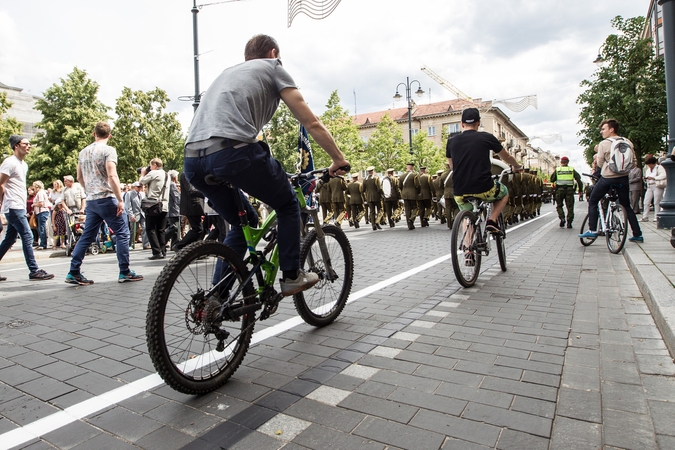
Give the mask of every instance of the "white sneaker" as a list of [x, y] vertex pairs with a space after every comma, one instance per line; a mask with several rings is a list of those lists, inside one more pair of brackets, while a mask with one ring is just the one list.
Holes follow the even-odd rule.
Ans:
[[310, 272], [306, 272], [302, 269], [299, 269], [297, 278], [293, 280], [281, 280], [280, 282], [281, 292], [283, 296], [288, 296], [296, 294], [309, 288], [316, 284], [319, 280], [318, 274]]
[[647, 218], [643, 217], [642, 219], [641, 217], [641, 222], [649, 222], [649, 218]]

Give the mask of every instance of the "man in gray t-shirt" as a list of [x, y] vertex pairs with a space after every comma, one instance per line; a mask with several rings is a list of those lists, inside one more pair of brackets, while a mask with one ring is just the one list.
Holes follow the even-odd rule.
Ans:
[[65, 279], [66, 283], [77, 285], [89, 285], [94, 283], [81, 273], [80, 268], [88, 248], [96, 239], [103, 221], [112, 229], [116, 237], [116, 248], [119, 270], [118, 283], [143, 280], [142, 276], [129, 269], [129, 231], [120, 184], [116, 169], [117, 163], [117, 153], [115, 149], [107, 144], [110, 137], [110, 126], [104, 122], [98, 122], [95, 127], [94, 134], [95, 142], [81, 151], [78, 158], [77, 179], [84, 189], [87, 197], [85, 228], [73, 251], [70, 270]]
[[[300, 270], [299, 252], [300, 240], [300, 212], [299, 205], [281, 164], [272, 157], [266, 144], [257, 138], [263, 127], [271, 119], [282, 99], [294, 116], [301, 122], [316, 141], [331, 157], [330, 176], [346, 172], [340, 169], [348, 164], [329, 132], [307, 105], [291, 77], [284, 69], [279, 58], [279, 46], [273, 38], [265, 35], [256, 35], [248, 42], [245, 49], [245, 62], [226, 69], [207, 90], [195, 114], [185, 147], [184, 172], [189, 182], [209, 199], [215, 209], [232, 227], [224, 242], [243, 256], [246, 251], [246, 244], [239, 222], [234, 191], [226, 187], [207, 183], [206, 179], [224, 180], [274, 208], [278, 215], [278, 233], [280, 268], [283, 273], [281, 289], [283, 295], [292, 295], [310, 287], [318, 281], [318, 275]], [[250, 224], [257, 224], [258, 218], [248, 201], [244, 199]]]

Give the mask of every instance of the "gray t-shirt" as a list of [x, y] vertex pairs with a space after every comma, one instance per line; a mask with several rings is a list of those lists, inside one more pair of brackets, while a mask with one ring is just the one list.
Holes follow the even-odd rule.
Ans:
[[81, 151], [78, 158], [78, 162], [83, 176], [87, 201], [105, 198], [115, 196], [109, 184], [106, 163], [109, 161], [117, 163], [117, 156], [116, 149], [104, 143], [99, 143], [95, 142]]
[[257, 142], [257, 137], [263, 126], [270, 121], [280, 102], [280, 93], [283, 89], [296, 86], [291, 76], [287, 73], [278, 59], [255, 59], [237, 65], [224, 70], [216, 79], [203, 96], [192, 122], [186, 143], [203, 141], [213, 137], [222, 137], [252, 143]]

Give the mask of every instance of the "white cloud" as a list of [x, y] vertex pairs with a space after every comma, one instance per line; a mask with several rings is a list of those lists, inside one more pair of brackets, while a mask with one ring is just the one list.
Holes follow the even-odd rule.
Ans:
[[[563, 142], [547, 145], [538, 140], [541, 147], [580, 160], [582, 151], [577, 145], [579, 83], [595, 71], [592, 61], [606, 36], [613, 32], [609, 21], [616, 15], [631, 17], [646, 14], [649, 2], [632, 0], [483, 0], [475, 3], [456, 0], [343, 0], [330, 17], [319, 22], [300, 14], [288, 29], [285, 0], [251, 0], [220, 4], [215, 0], [198, 12], [200, 63], [200, 82], [202, 92], [222, 70], [243, 60], [243, 47], [252, 34], [267, 33], [279, 40], [284, 65], [294, 77], [311, 107], [320, 115], [331, 92], [337, 88], [344, 108], [355, 112], [354, 90], [357, 112], [376, 111], [396, 106], [392, 98], [398, 84], [408, 77], [419, 80], [426, 94], [420, 102], [446, 100], [454, 96], [419, 70], [424, 63], [473, 98], [494, 99], [538, 94], [539, 109], [529, 108], [520, 113], [504, 110], [519, 127], [529, 135], [563, 134]], [[194, 95], [192, 0], [119, 0], [114, 2], [26, 0], [19, 2], [4, 2], [0, 9], [0, 81], [39, 95], [77, 66], [100, 84], [100, 99], [111, 108], [125, 85], [135, 90], [165, 89], [172, 100], [168, 110], [177, 111], [185, 130], [192, 119], [192, 102], [180, 102], [177, 97]]]

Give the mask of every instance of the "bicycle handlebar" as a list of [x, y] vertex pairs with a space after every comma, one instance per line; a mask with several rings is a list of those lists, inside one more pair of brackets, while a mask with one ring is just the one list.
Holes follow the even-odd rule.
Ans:
[[[307, 179], [317, 174], [323, 174], [319, 178], [324, 181], [328, 181], [330, 177], [328, 172], [329, 168], [320, 168], [322, 169], [317, 169], [309, 172], [292, 174], [287, 174], [290, 179], [293, 180]], [[346, 165], [339, 168], [339, 170], [344, 170], [342, 171], [348, 172], [352, 169], [350, 165]]]

